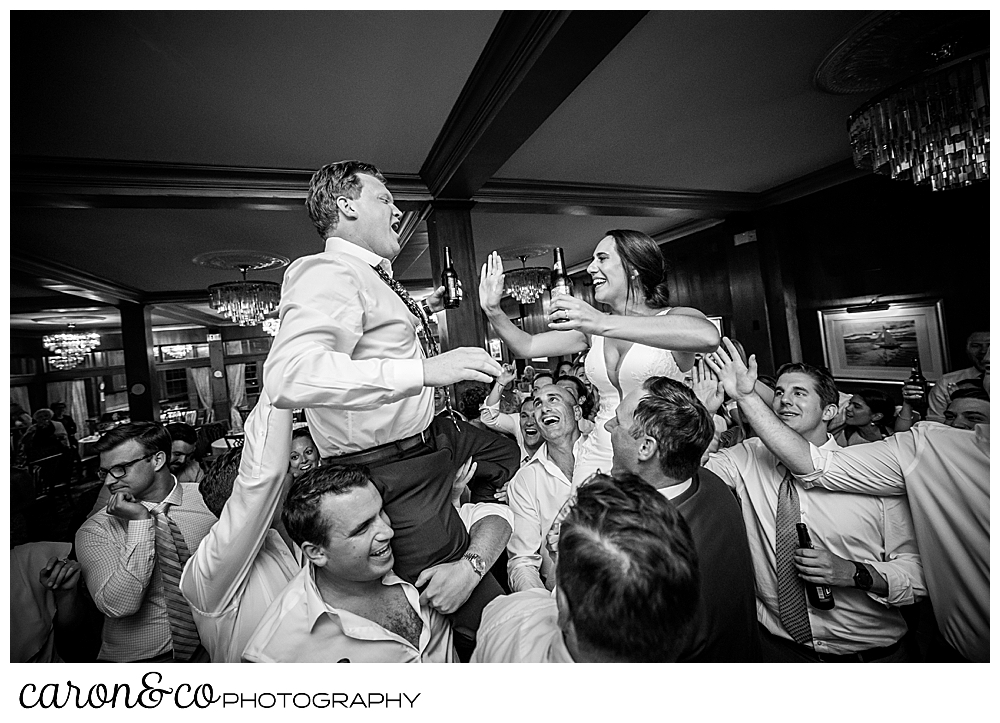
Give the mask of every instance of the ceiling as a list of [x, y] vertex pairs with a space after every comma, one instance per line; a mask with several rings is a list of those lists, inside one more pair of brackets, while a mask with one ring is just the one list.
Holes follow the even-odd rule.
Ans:
[[[582, 265], [607, 228], [637, 228], [665, 241], [720, 221], [733, 212], [752, 210], [853, 178], [845, 119], [867, 96], [829, 94], [816, 89], [812, 76], [827, 53], [868, 14], [864, 11], [644, 12], [519, 11], [457, 12], [121, 12], [15, 11], [9, 15], [20, 52], [11, 58], [11, 327], [30, 328], [41, 311], [86, 306], [112, 312], [116, 298], [156, 304], [155, 324], [225, 323], [206, 307], [206, 286], [237, 277], [192, 264], [192, 257], [210, 250], [251, 249], [294, 258], [317, 251], [321, 244], [302, 206], [310, 172], [329, 161], [356, 157], [379, 165], [407, 215], [404, 250], [395, 265], [396, 275], [414, 290], [430, 284], [426, 220], [433, 200], [469, 200], [478, 263], [492, 250], [529, 246], [564, 246], [569, 266]], [[280, 270], [257, 274], [279, 282]]]

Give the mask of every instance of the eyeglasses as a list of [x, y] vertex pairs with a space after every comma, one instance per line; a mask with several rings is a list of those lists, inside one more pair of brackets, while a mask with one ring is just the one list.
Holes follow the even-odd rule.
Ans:
[[128, 462], [113, 466], [109, 469], [99, 468], [97, 473], [100, 480], [104, 480], [109, 473], [115, 479], [121, 479], [128, 473], [128, 469], [139, 462], [150, 458], [156, 454], [155, 452]]

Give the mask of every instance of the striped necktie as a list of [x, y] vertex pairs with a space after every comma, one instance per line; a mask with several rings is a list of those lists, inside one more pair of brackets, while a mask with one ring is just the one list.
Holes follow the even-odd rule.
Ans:
[[797, 643], [812, 647], [812, 632], [807, 610], [804, 584], [798, 574], [793, 561], [793, 555], [798, 546], [798, 539], [795, 526], [801, 519], [798, 494], [791, 473], [787, 471], [779, 488], [776, 517], [776, 541], [775, 548], [779, 618], [785, 629]]
[[162, 588], [166, 604], [171, 633], [174, 660], [180, 662], [188, 662], [199, 645], [200, 640], [188, 602], [184, 599], [179, 586], [183, 566], [190, 556], [186, 543], [176, 523], [169, 515], [170, 502], [162, 502], [151, 511], [155, 521], [155, 541]]
[[428, 318], [419, 305], [399, 282], [389, 276], [383, 267], [379, 265], [373, 265], [373, 269], [379, 276], [397, 295], [404, 303], [412, 314], [420, 321], [423, 334], [424, 349], [428, 357], [437, 356], [440, 352], [438, 344], [431, 331]]

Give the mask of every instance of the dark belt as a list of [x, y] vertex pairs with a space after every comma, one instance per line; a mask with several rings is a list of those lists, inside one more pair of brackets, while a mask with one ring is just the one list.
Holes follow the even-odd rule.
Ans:
[[820, 653], [812, 647], [800, 644], [765, 631], [771, 638], [783, 644], [796, 649], [808, 656], [816, 657], [820, 662], [839, 663], [867, 663], [890, 655], [899, 650], [902, 640], [898, 641], [889, 646], [869, 649], [852, 653], [839, 654], [825, 653]]
[[421, 445], [430, 445], [433, 437], [429, 426], [424, 431], [397, 441], [381, 445], [365, 450], [337, 456], [323, 458], [323, 463], [335, 465], [346, 464], [354, 464], [371, 466], [384, 464], [402, 458], [404, 454]]

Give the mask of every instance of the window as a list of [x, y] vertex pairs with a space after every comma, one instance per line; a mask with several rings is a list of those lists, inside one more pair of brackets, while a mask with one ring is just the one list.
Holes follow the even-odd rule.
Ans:
[[163, 397], [168, 400], [176, 400], [187, 401], [188, 393], [188, 386], [187, 373], [186, 369], [171, 369], [160, 372], [160, 378]]

